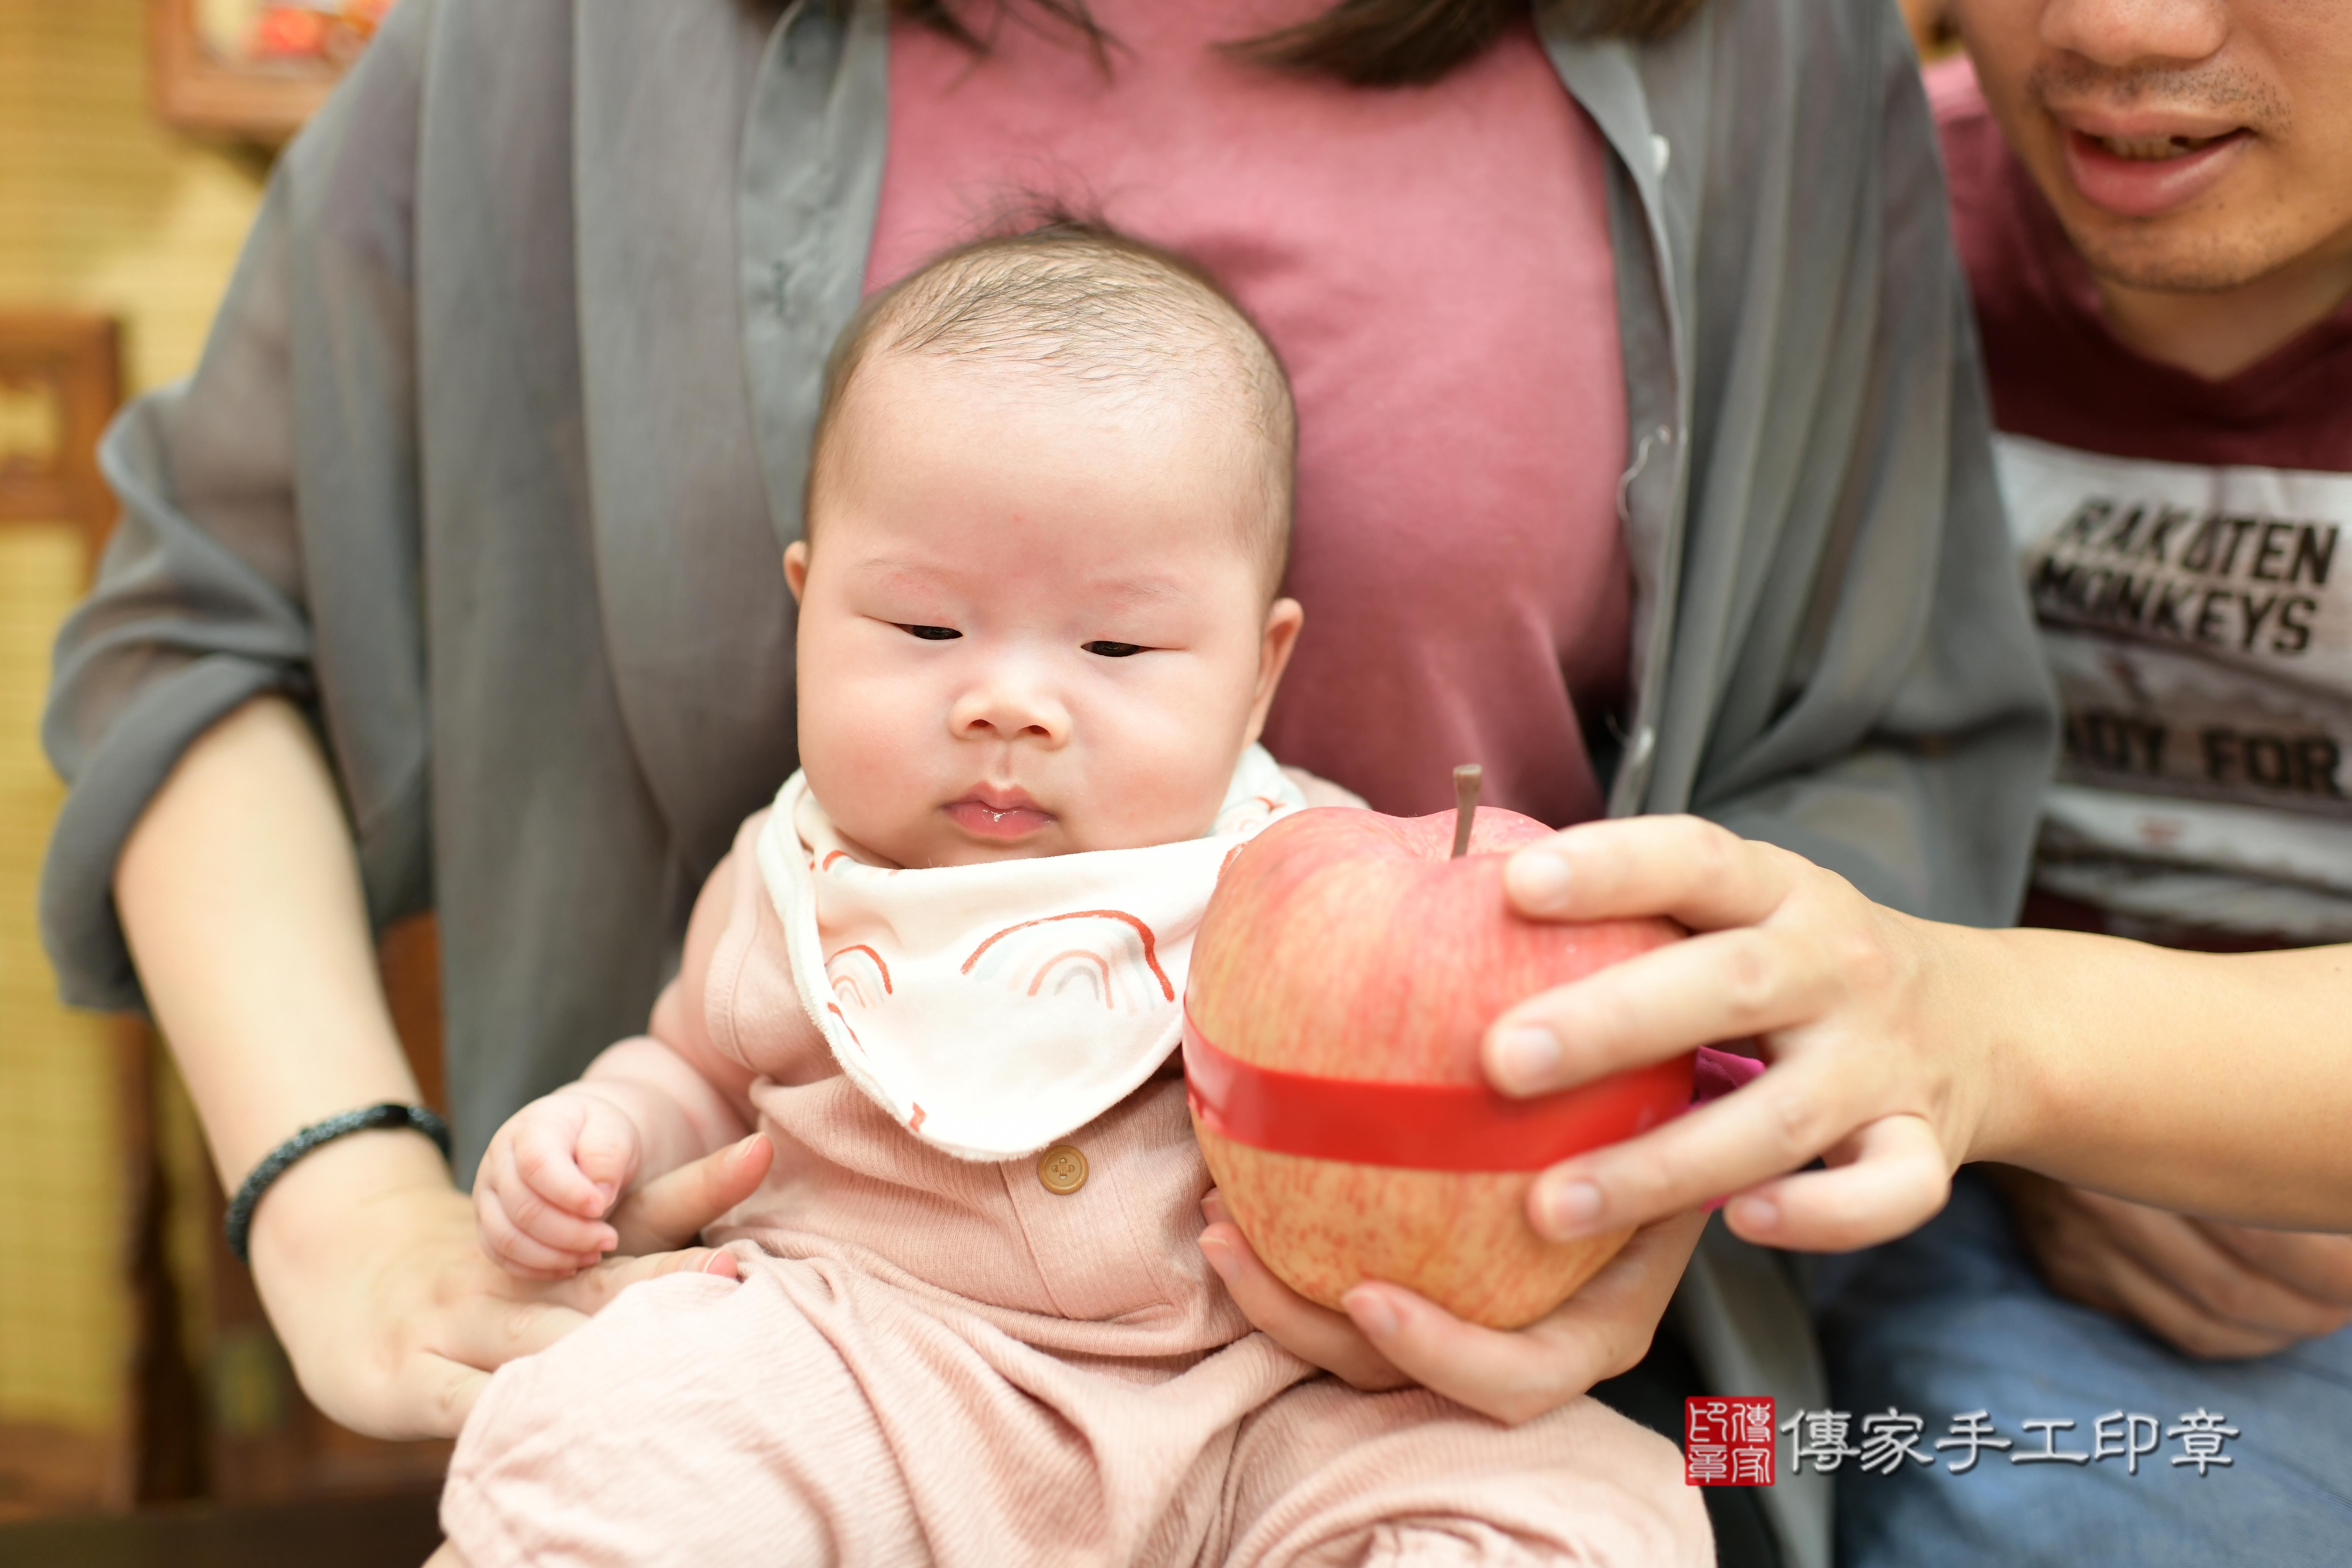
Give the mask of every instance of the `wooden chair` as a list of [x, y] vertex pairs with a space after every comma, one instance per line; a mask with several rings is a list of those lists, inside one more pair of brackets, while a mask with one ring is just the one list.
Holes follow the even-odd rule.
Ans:
[[172, 1466], [144, 1457], [153, 1422], [185, 1424], [172, 1405], [191, 1394], [168, 1275], [162, 1269], [161, 1192], [155, 1165], [149, 1037], [138, 1023], [75, 1016], [61, 1008], [31, 920], [39, 859], [62, 790], [47, 773], [35, 732], [56, 624], [82, 588], [111, 521], [112, 505], [96, 468], [96, 440], [119, 402], [119, 336], [110, 319], [67, 312], [0, 312], [0, 879], [9, 916], [0, 933], [0, 1245], [8, 1251], [0, 1310], [0, 1514], [130, 1504], [152, 1473], [162, 1486]]

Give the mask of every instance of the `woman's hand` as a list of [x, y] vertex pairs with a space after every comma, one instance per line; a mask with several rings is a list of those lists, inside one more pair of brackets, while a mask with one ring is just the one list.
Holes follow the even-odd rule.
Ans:
[[2336, 1332], [2352, 1321], [2352, 1237], [2264, 1229], [2193, 1218], [2073, 1186], [2019, 1168], [1994, 1167], [1995, 1178], [2007, 1199], [2020, 1239], [2055, 1293], [2137, 1323], [2187, 1354], [2214, 1360], [2269, 1355], [2307, 1339]]
[[1202, 1205], [1210, 1225], [1200, 1238], [1202, 1250], [1247, 1318], [1287, 1350], [1359, 1388], [1377, 1390], [1417, 1383], [1485, 1414], [1514, 1425], [1543, 1415], [1634, 1365], [1643, 1357], [1705, 1224], [1695, 1212], [1646, 1226], [1575, 1295], [1546, 1317], [1517, 1331], [1499, 1331], [1465, 1322], [1408, 1289], [1368, 1281], [1347, 1293], [1343, 1315], [1298, 1297], [1265, 1268], [1213, 1190]]
[[555, 1342], [635, 1281], [678, 1270], [735, 1277], [734, 1258], [706, 1247], [670, 1252], [757, 1188], [772, 1157], [764, 1140], [748, 1140], [662, 1177], [630, 1196], [612, 1217], [624, 1247], [647, 1255], [613, 1258], [560, 1283], [531, 1282], [510, 1276], [483, 1254], [470, 1201], [455, 1190], [430, 1143], [407, 1132], [358, 1134], [320, 1149], [286, 1172], [257, 1210], [252, 1248], [256, 1283], [305, 1392], [330, 1417], [358, 1431], [393, 1439], [454, 1436], [496, 1367]]
[[[266, 696], [225, 717], [188, 748], [128, 839], [115, 874], [115, 900], [148, 997], [197, 1107], [223, 1184], [233, 1185], [294, 1131], [353, 1107], [420, 1098], [383, 995], [352, 841], [336, 784], [309, 720], [283, 697]], [[494, 1368], [553, 1342], [635, 1280], [684, 1268], [732, 1276], [733, 1259], [704, 1250], [612, 1259], [560, 1284], [518, 1280], [499, 1268], [476, 1242], [474, 1211], [426, 1140], [406, 1131], [373, 1131], [342, 1138], [299, 1160], [266, 1192], [256, 1210], [250, 1251], [258, 1291], [305, 1391], [335, 1421], [385, 1438], [454, 1435]], [[758, 1186], [771, 1157], [764, 1141], [744, 1141], [646, 1184], [610, 1217], [623, 1251], [654, 1254], [679, 1246]]]
[[1949, 973], [1952, 950], [1977, 934], [1914, 920], [1873, 903], [1843, 879], [1780, 848], [1749, 841], [1693, 816], [1588, 823], [1517, 852], [1505, 887], [1519, 911], [1534, 919], [1572, 921], [1665, 915], [1696, 934], [1527, 1001], [1492, 1025], [1484, 1047], [1490, 1079], [1507, 1094], [1529, 1095], [1559, 1089], [1721, 1041], [1754, 1037], [1771, 1068], [1747, 1086], [1641, 1137], [1580, 1155], [1548, 1171], [1529, 1190], [1529, 1217], [1540, 1233], [1562, 1239], [1661, 1219], [1730, 1194], [1726, 1220], [1743, 1237], [1774, 1246], [1841, 1251], [1904, 1235], [1940, 1209], [1996, 1089], [1991, 1050], [1967, 1024], [1973, 999]]

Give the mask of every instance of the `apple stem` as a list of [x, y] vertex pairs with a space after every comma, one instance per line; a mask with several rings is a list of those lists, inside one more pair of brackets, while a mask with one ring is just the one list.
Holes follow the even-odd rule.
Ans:
[[1456, 802], [1456, 820], [1451, 858], [1459, 858], [1465, 855], [1469, 847], [1482, 781], [1482, 769], [1477, 763], [1458, 765], [1454, 771]]

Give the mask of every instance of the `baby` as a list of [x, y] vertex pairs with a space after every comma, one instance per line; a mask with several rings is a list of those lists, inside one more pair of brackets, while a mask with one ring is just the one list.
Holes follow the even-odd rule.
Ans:
[[1303, 616], [1279, 592], [1289, 537], [1295, 414], [1278, 360], [1234, 304], [1188, 263], [1100, 229], [1065, 225], [953, 250], [867, 304], [829, 365], [809, 479], [806, 535], [783, 559], [798, 605], [800, 773], [749, 823], [698, 900], [677, 976], [656, 1004], [649, 1035], [608, 1048], [580, 1081], [523, 1109], [494, 1138], [474, 1189], [484, 1246], [517, 1273], [565, 1276], [617, 1245], [606, 1215], [624, 1192], [757, 1131], [776, 1151], [766, 1185], [710, 1237], [737, 1257], [741, 1281], [679, 1274], [638, 1286], [553, 1349], [499, 1372], [462, 1434], [442, 1509], [450, 1557], [471, 1564], [1642, 1563], [1712, 1562], [1703, 1516], [1665, 1445], [1587, 1399], [1510, 1429], [1419, 1389], [1370, 1394], [1337, 1384], [1249, 1328], [1194, 1245], [1209, 1180], [1191, 1134], [1175, 1047], [1191, 940], [1223, 859], [1268, 820], [1342, 791], [1278, 769], [1255, 742]]

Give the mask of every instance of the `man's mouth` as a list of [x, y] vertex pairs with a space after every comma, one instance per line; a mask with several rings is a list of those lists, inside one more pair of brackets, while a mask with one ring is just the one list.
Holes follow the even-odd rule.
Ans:
[[2219, 135], [2200, 137], [2180, 135], [2133, 138], [2108, 136], [2093, 136], [2087, 138], [2114, 157], [2138, 162], [2163, 162], [2179, 158], [2218, 144], [2243, 132], [2234, 130]]
[[2202, 134], [2187, 130], [2168, 132], [2163, 127], [2068, 124], [2062, 119], [2063, 163], [2074, 192], [2093, 205], [2126, 218], [2157, 218], [2183, 208], [2217, 188], [2252, 143], [2254, 133], [2242, 125]]

